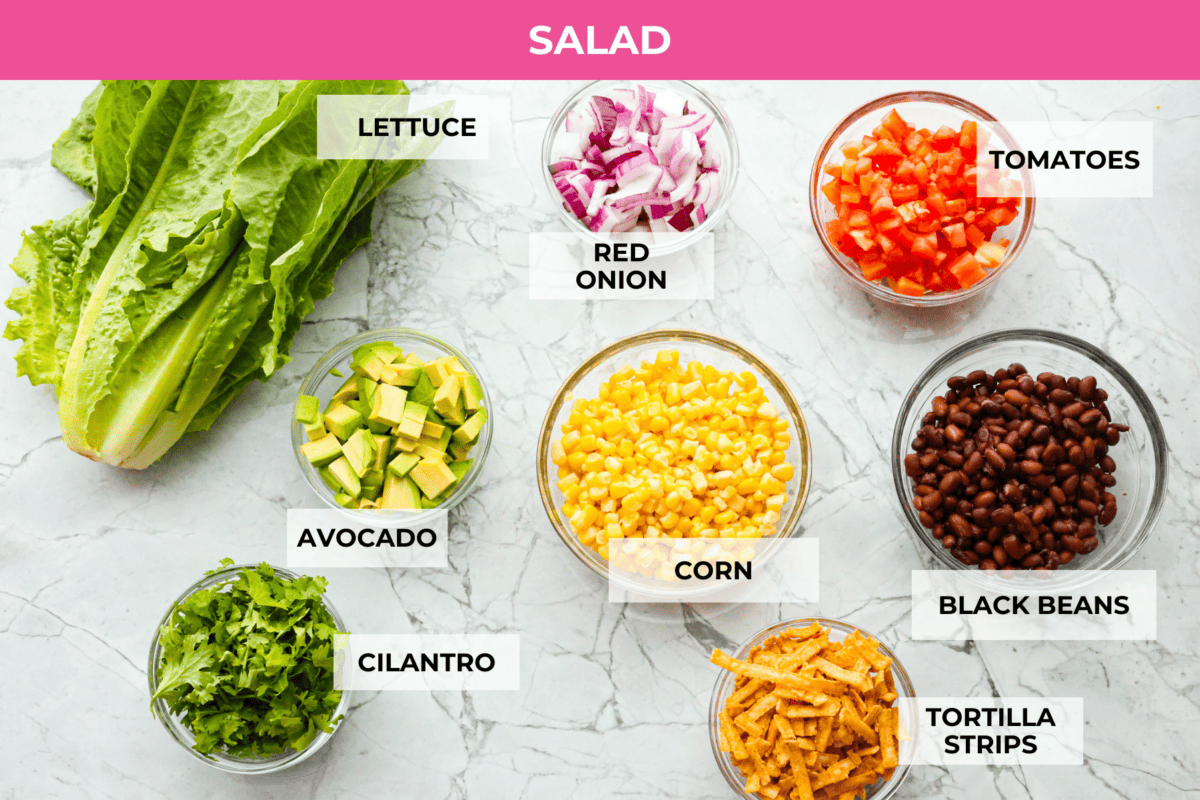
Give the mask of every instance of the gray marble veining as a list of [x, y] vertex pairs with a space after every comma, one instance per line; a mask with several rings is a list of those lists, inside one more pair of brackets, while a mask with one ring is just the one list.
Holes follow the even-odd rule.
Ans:
[[[1191, 604], [1200, 601], [1200, 269], [1200, 158], [1200, 86], [1194, 83], [927, 83], [970, 98], [1004, 119], [1150, 119], [1155, 121], [1155, 198], [1146, 200], [1052, 200], [1039, 204], [1035, 230], [1022, 256], [987, 298], [949, 311], [917, 315], [876, 304], [848, 285], [826, 261], [807, 214], [807, 178], [816, 146], [848, 109], [900, 86], [890, 83], [706, 83], [735, 123], [742, 147], [742, 183], [717, 236], [716, 298], [709, 302], [530, 302], [527, 289], [528, 232], [552, 226], [555, 211], [539, 173], [539, 148], [546, 121], [571, 87], [557, 82], [456, 84], [416, 81], [412, 88], [493, 96], [492, 158], [485, 162], [432, 162], [389, 192], [375, 213], [376, 240], [342, 269], [336, 293], [306, 322], [293, 347], [294, 360], [271, 381], [245, 390], [209, 434], [188, 437], [149, 471], [125, 473], [80, 459], [60, 443], [53, 395], [13, 376], [14, 342], [0, 343], [0, 797], [232, 798], [729, 798], [710, 751], [704, 715], [717, 669], [706, 661], [711, 646], [731, 647], [770, 622], [812, 613], [847, 619], [883, 637], [927, 693], [1083, 696], [1087, 762], [1083, 767], [913, 769], [899, 798], [1178, 798], [1200, 795], [1200, 621]], [[518, 631], [522, 638], [522, 690], [508, 693], [384, 693], [359, 695], [344, 729], [320, 755], [281, 776], [240, 780], [204, 767], [182, 754], [149, 713], [144, 663], [157, 620], [177, 593], [223, 557], [282, 562], [284, 510], [314, 503], [289, 450], [288, 416], [300, 377], [328, 348], [352, 333], [389, 324], [421, 328], [458, 344], [480, 365], [495, 401], [496, 434], [485, 474], [474, 494], [453, 513], [449, 571], [330, 570], [330, 593], [355, 631]], [[1095, 342], [1128, 368], [1153, 398], [1171, 444], [1169, 494], [1156, 531], [1129, 566], [1159, 570], [1158, 642], [913, 642], [909, 630], [909, 571], [929, 562], [907, 533], [893, 494], [887, 452], [899, 400], [919, 372], [947, 346], [984, 331], [1015, 326], [1051, 327]], [[543, 513], [534, 478], [534, 444], [548, 401], [562, 380], [587, 354], [620, 336], [664, 326], [694, 327], [733, 338], [777, 367], [800, 399], [812, 434], [816, 472], [802, 526], [821, 541], [823, 588], [818, 607], [749, 606], [726, 611], [641, 609], [606, 603], [604, 586], [562, 546]], [[84, 195], [49, 166], [49, 147], [91, 85], [0, 82], [0, 259], [16, 253], [22, 228], [81, 205]], [[17, 279], [5, 269], [0, 290], [5, 296]]]

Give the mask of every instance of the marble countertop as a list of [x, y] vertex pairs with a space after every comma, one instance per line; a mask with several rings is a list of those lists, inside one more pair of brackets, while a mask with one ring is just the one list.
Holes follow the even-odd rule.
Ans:
[[[846, 284], [826, 260], [809, 219], [805, 189], [815, 146], [850, 108], [900, 86], [888, 83], [705, 83], [738, 126], [744, 173], [730, 212], [717, 231], [714, 301], [534, 302], [527, 295], [528, 232], [549, 227], [556, 213], [537, 170], [544, 124], [571, 86], [557, 83], [412, 83], [415, 89], [471, 92], [496, 97], [490, 161], [431, 162], [387, 194], [375, 213], [376, 240], [343, 267], [334, 296], [322, 303], [297, 336], [291, 365], [240, 395], [211, 432], [186, 438], [155, 467], [139, 473], [103, 467], [74, 455], [60, 442], [54, 397], [13, 374], [14, 342], [0, 341], [0, 798], [55, 797], [178, 798], [730, 798], [710, 751], [704, 715], [717, 670], [706, 659], [712, 646], [732, 647], [771, 622], [813, 613], [850, 620], [885, 639], [926, 694], [1082, 696], [1087, 712], [1085, 765], [1015, 769], [914, 767], [898, 798], [1170, 798], [1200, 795], [1200, 616], [1200, 321], [1200, 199], [1200, 88], [1197, 84], [935, 83], [1009, 119], [1154, 119], [1155, 198], [1138, 200], [1049, 200], [1038, 205], [1035, 230], [1022, 255], [987, 298], [949, 311], [921, 314], [878, 305]], [[316, 504], [290, 453], [288, 416], [300, 377], [329, 347], [353, 333], [390, 324], [421, 328], [461, 346], [482, 370], [494, 397], [495, 440], [480, 486], [452, 515], [450, 570], [330, 570], [330, 592], [353, 630], [368, 632], [520, 632], [522, 686], [519, 692], [395, 692], [356, 696], [354, 712], [328, 748], [292, 771], [257, 779], [231, 777], [196, 763], [165, 735], [147, 707], [146, 658], [154, 627], [174, 596], [222, 558], [283, 563], [285, 510]], [[900, 398], [920, 371], [946, 347], [979, 333], [1007, 327], [1046, 327], [1088, 339], [1127, 367], [1152, 397], [1171, 444], [1169, 492], [1156, 530], [1128, 567], [1159, 570], [1159, 633], [1157, 642], [913, 642], [910, 637], [910, 571], [930, 561], [911, 540], [895, 501], [887, 452]], [[563, 547], [541, 508], [533, 468], [537, 433], [551, 395], [584, 356], [620, 337], [655, 327], [690, 327], [727, 336], [764, 357], [785, 377], [802, 404], [813, 439], [815, 474], [802, 526], [820, 541], [823, 585], [818, 606], [745, 605], [721, 614], [609, 604], [605, 586]], [[84, 195], [50, 166], [50, 147], [91, 85], [0, 83], [0, 259], [16, 254], [21, 229], [84, 203]], [[4, 269], [0, 295], [18, 282]]]

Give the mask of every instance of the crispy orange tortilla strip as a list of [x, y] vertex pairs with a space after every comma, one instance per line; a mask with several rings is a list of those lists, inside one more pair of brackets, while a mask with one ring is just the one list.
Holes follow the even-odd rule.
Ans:
[[790, 773], [795, 785], [790, 800], [813, 800], [813, 793], [808, 768], [803, 754], [798, 747], [789, 744], [789, 750], [791, 768]]
[[[773, 683], [778, 687], [800, 690], [807, 690], [807, 679], [793, 673], [788, 673], [761, 665], [742, 661], [731, 657], [715, 649], [710, 660], [717, 665], [741, 675]], [[829, 664], [830, 669], [838, 670], [835, 665]], [[859, 676], [846, 672], [857, 680]]]
[[841, 711], [839, 719], [847, 725], [863, 739], [875, 745], [878, 741], [877, 734], [860, 718], [853, 702], [847, 698], [843, 698]]
[[793, 704], [788, 707], [786, 715], [792, 718], [809, 718], [829, 716], [833, 716], [837, 714], [840, 708], [838, 701], [832, 699], [819, 705], [809, 705]]
[[845, 780], [857, 764], [852, 758], [845, 758], [832, 765], [812, 779], [811, 784], [814, 790]]
[[817, 658], [813, 662], [820, 670], [830, 677], [848, 684], [864, 692], [870, 690], [871, 684], [864, 674], [850, 671], [842, 668], [823, 658]]
[[878, 732], [882, 761], [884, 768], [894, 768], [898, 766], [897, 734], [899, 715], [899, 709], [887, 709], [886, 712], [880, 714]]

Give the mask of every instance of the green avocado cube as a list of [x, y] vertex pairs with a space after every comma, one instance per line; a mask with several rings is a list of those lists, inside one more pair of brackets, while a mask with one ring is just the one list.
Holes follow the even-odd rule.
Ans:
[[472, 375], [465, 378], [463, 387], [464, 401], [464, 406], [468, 412], [474, 412], [482, 408], [483, 400], [483, 393], [481, 385], [477, 377]]
[[475, 441], [481, 432], [487, 417], [486, 409], [481, 409], [476, 412], [459, 427], [453, 432], [452, 437], [456, 442], [465, 443]]
[[455, 461], [460, 461], [467, 458], [472, 448], [474, 443], [469, 443], [452, 442], [447, 450], [448, 455]]
[[450, 470], [456, 475], [457, 480], [461, 481], [465, 474], [469, 471], [472, 464], [472, 460], [469, 459], [465, 460], [459, 460], [453, 461], [448, 465]]
[[424, 496], [431, 498], [436, 497], [448, 487], [457, 481], [457, 478], [444, 462], [438, 459], [423, 458], [410, 472], [408, 477], [415, 481]]
[[356, 475], [360, 478], [373, 466], [375, 451], [375, 444], [373, 436], [366, 428], [359, 428], [351, 436], [341, 447], [342, 453], [349, 462]]
[[342, 446], [334, 434], [328, 434], [323, 438], [308, 442], [301, 446], [301, 451], [312, 465], [318, 467], [323, 467], [331, 463], [342, 455]]
[[358, 392], [357, 381], [357, 377], [349, 377], [335, 393], [326, 409], [326, 414], [334, 406], [345, 402], [356, 397]]
[[354, 498], [358, 498], [361, 493], [361, 481], [348, 460], [344, 456], [334, 461], [328, 468], [331, 474], [337, 482], [343, 492]]
[[418, 439], [422, 434], [428, 406], [409, 399], [406, 403], [402, 418], [397, 427], [398, 434], [413, 439]]
[[412, 387], [417, 383], [422, 372], [422, 368], [416, 364], [402, 363], [388, 364], [384, 371], [384, 381], [390, 384], [402, 387]]
[[403, 417], [407, 398], [407, 391], [385, 383], [377, 385], [372, 404], [372, 410], [367, 420], [383, 424], [390, 428], [398, 425]]
[[311, 425], [320, 421], [320, 402], [317, 397], [309, 395], [299, 395], [295, 409], [295, 420], [303, 425]]
[[424, 360], [414, 352], [407, 355], [404, 359], [404, 363], [411, 364], [421, 368], [424, 364]]
[[305, 425], [305, 432], [307, 440], [311, 442], [322, 438], [328, 433], [324, 426], [323, 422], [319, 421], [315, 423]]
[[367, 471], [361, 478], [361, 484], [365, 492], [368, 487], [382, 487], [385, 477], [383, 470], [376, 470], [372, 469]]
[[422, 430], [422, 437], [426, 437], [439, 438], [446, 429], [446, 426], [430, 419], [427, 413], [427, 417]]
[[354, 432], [363, 426], [363, 417], [358, 411], [347, 404], [343, 404], [336, 407], [327, 412], [324, 417], [326, 429], [343, 442], [349, 439]]
[[462, 383], [460, 378], [456, 375], [448, 375], [440, 385], [435, 394], [433, 406], [435, 411], [445, 419], [452, 419], [461, 400]]
[[396, 434], [393, 449], [394, 452], [412, 453], [419, 440], [400, 434]]
[[434, 387], [427, 373], [422, 371], [416, 383], [409, 391], [408, 400], [415, 402], [420, 403], [426, 406], [432, 406], [436, 392], [436, 387]]
[[421, 507], [420, 503], [421, 497], [419, 487], [408, 477], [402, 477], [389, 473], [385, 479], [379, 506], [383, 508], [392, 509], [417, 509]]
[[350, 508], [355, 507], [355, 499], [349, 495], [343, 492], [339, 492], [335, 494], [335, 502], [340, 506], [344, 508]]
[[341, 486], [328, 468], [321, 468], [318, 473], [322, 480], [330, 489], [336, 493], [341, 491]]
[[372, 469], [382, 471], [387, 465], [388, 458], [392, 449], [393, 441], [391, 436], [384, 434], [375, 434], [373, 437], [375, 448]]
[[404, 477], [420, 460], [420, 456], [410, 453], [400, 453], [388, 464], [387, 469], [388, 473], [400, 477]]
[[378, 385], [375, 381], [367, 377], [360, 377], [356, 380], [358, 399], [369, 406], [372, 402]]

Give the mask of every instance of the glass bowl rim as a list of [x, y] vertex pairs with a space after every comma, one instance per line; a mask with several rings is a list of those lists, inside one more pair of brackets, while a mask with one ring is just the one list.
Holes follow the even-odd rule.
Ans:
[[782, 377], [757, 355], [724, 337], [690, 329], [674, 328], [647, 331], [618, 339], [587, 357], [563, 382], [551, 400], [542, 424], [537, 446], [537, 481], [543, 507], [560, 539], [577, 558], [601, 578], [613, 581], [631, 592], [661, 595], [663, 602], [700, 602], [703, 596], [722, 589], [717, 583], [697, 589], [677, 591], [652, 588], [613, 572], [607, 559], [600, 559], [601, 564], [586, 556], [583, 551], [592, 549], [583, 545], [553, 502], [549, 475], [554, 466], [548, 455], [555, 432], [555, 419], [578, 384], [605, 361], [635, 347], [679, 341], [701, 344], [730, 354], [761, 373], [781, 396], [791, 418], [792, 434], [800, 438], [801, 460], [804, 468], [796, 494], [796, 501], [787, 519], [781, 522], [775, 535], [765, 538], [772, 543], [760, 557], [765, 561], [771, 557], [781, 542], [794, 537], [810, 490], [813, 470], [811, 438], [805, 418], [795, 397]]
[[567, 112], [575, 108], [586, 94], [599, 84], [620, 83], [635, 86], [639, 84], [680, 84], [711, 108], [728, 144], [727, 164], [722, 166], [722, 173], [729, 172], [728, 176], [722, 176], [721, 192], [717, 205], [701, 225], [678, 236], [673, 236], [664, 244], [651, 245], [653, 255], [665, 255], [686, 249], [703, 234], [712, 232], [728, 210], [737, 185], [741, 169], [739, 144], [732, 122], [722, 106], [705, 91], [691, 81], [668, 79], [627, 80], [614, 78], [590, 81], [570, 94], [557, 108], [550, 118], [543, 139], [538, 167], [560, 219], [564, 220], [570, 230], [590, 243], [609, 243], [611, 238], [588, 229], [564, 207], [561, 194], [555, 185], [548, 168], [551, 163], [550, 156], [554, 142], [564, 125]]
[[1019, 232], [1007, 251], [1003, 262], [984, 278], [966, 289], [916, 296], [901, 295], [877, 282], [867, 281], [860, 272], [847, 266], [829, 240], [821, 219], [822, 202], [827, 202], [820, 188], [823, 164], [850, 127], [868, 114], [889, 106], [923, 102], [948, 106], [970, 114], [987, 125], [1011, 149], [1020, 149], [1015, 138], [993, 115], [972, 102], [953, 94], [930, 90], [907, 90], [884, 95], [859, 106], [840, 121], [818, 147], [810, 175], [809, 197], [810, 215], [825, 254], [853, 284], [874, 297], [899, 306], [929, 308], [953, 304], [977, 295], [995, 284], [1021, 253], [1032, 233], [1036, 204], [1036, 193], [1032, 175], [1026, 166], [1020, 169], [1023, 186], [1022, 220]]
[[[233, 774], [260, 775], [281, 771], [309, 758], [327, 744], [345, 724], [351, 713], [352, 690], [343, 690], [334, 715], [342, 717], [331, 733], [320, 732], [308, 746], [299, 751], [290, 750], [259, 760], [233, 758], [220, 751], [207, 755], [199, 753], [181, 740], [176, 729], [183, 727], [175, 721], [162, 698], [151, 701], [154, 715], [173, 740], [183, 748], [195, 759], [213, 768]], [[158, 679], [158, 665], [161, 660], [160, 632], [181, 602], [196, 592], [232, 580], [243, 568], [256, 569], [260, 563], [239, 563], [217, 569], [205, 574], [182, 592], [171, 603], [155, 628], [148, 655], [147, 676], [150, 696], [155, 695]], [[325, 592], [321, 597], [322, 603], [341, 632], [347, 630], [344, 620]], [[268, 563], [274, 573], [293, 581], [305, 575]]]
[[[756, 632], [743, 641], [731, 656], [744, 661], [751, 649], [777, 633], [796, 627], [805, 627], [813, 623], [848, 634], [856, 631], [879, 642], [879, 648], [891, 661], [894, 680], [898, 688], [904, 688], [893, 707], [905, 698], [916, 703], [917, 693], [907, 670], [891, 648], [879, 637], [859, 626], [838, 619], [816, 616], [794, 618], [774, 623]], [[720, 668], [710, 696], [707, 718], [710, 745], [719, 770], [731, 788], [741, 797], [753, 800], [759, 799], [744, 792], [744, 783], [736, 783], [739, 771], [728, 754], [720, 750], [720, 738], [716, 721], [722, 704], [736, 682], [736, 674], [726, 669]], [[915, 759], [911, 758], [900, 764], [881, 792], [871, 796], [870, 800], [885, 800], [893, 795], [906, 778]], [[919, 715], [912, 720], [912, 728], [904, 727], [911, 741], [910, 749], [915, 752], [919, 736], [920, 723]]]
[[[328, 507], [365, 524], [377, 524], [381, 521], [403, 521], [407, 524], [420, 524], [443, 511], [447, 513], [466, 499], [478, 481], [491, 448], [494, 425], [494, 408], [486, 380], [476, 365], [459, 349], [441, 338], [417, 329], [404, 327], [390, 327], [367, 330], [347, 338], [330, 348], [305, 375], [300, 384], [290, 420], [293, 450], [303, 476], [312, 490]], [[373, 341], [389, 341], [394, 343], [397, 339], [415, 340], [454, 356], [478, 379], [483, 393], [487, 418], [471, 452], [473, 461], [470, 469], [448, 498], [438, 507], [416, 511], [379, 509], [365, 510], [344, 508], [336, 503], [332, 492], [321, 479], [319, 473], [303, 455], [299, 447], [305, 442], [302, 425], [295, 420], [295, 408], [301, 396], [309, 393], [329, 374], [329, 370], [342, 360], [358, 346]]]
[[942, 352], [919, 375], [904, 397], [894, 425], [891, 448], [893, 484], [910, 531], [942, 565], [972, 573], [979, 571], [954, 559], [941, 547], [935, 548], [905, 494], [908, 478], [901, 464], [908, 449], [905, 434], [905, 422], [916, 410], [917, 397], [930, 385], [937, 374], [965, 355], [983, 347], [1012, 342], [1031, 341], [1064, 349], [1081, 356], [1113, 375], [1147, 424], [1146, 436], [1153, 452], [1154, 472], [1146, 518], [1124, 552], [1114, 555], [1105, 565], [1068, 567], [1058, 572], [1081, 570], [1115, 570], [1127, 563], [1144, 544], [1159, 517], [1165, 498], [1169, 470], [1167, 460], [1169, 451], [1165, 431], [1149, 397], [1134, 377], [1117, 361], [1094, 345], [1080, 338], [1056, 331], [1028, 328], [993, 330], [970, 338]]

